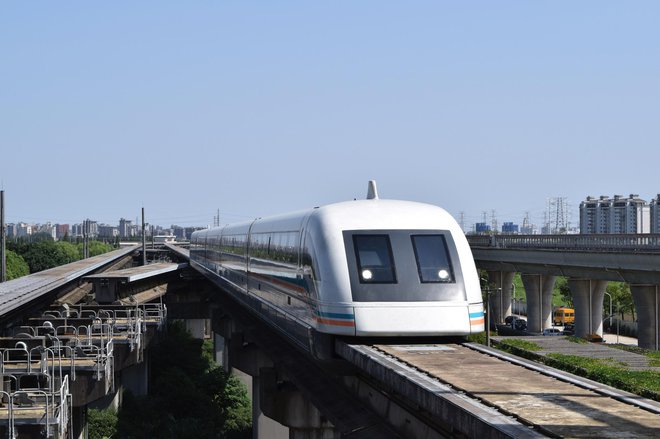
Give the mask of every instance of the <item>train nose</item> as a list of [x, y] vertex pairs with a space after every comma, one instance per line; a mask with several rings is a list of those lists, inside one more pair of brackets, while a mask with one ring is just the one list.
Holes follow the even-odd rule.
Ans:
[[[425, 304], [389, 304], [385, 306], [355, 306], [355, 331], [357, 336], [406, 336], [439, 335], [467, 335], [474, 331], [471, 320], [467, 318], [469, 313], [467, 305], [453, 306], [437, 306]], [[483, 313], [481, 313], [481, 323], [483, 331]]]

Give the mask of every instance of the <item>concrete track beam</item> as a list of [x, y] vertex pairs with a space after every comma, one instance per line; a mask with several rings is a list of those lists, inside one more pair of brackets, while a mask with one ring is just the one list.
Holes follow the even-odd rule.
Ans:
[[532, 274], [522, 273], [521, 278], [526, 292], [527, 308], [527, 319], [528, 331], [533, 332], [542, 332], [543, 329], [551, 327], [552, 323], [552, 293], [556, 277], [552, 275]]
[[608, 281], [587, 279], [574, 279], [570, 278], [567, 282], [572, 294], [575, 312], [575, 335], [579, 337], [584, 337], [590, 334], [596, 334], [602, 337], [603, 331], [603, 304], [604, 294], [607, 287]]

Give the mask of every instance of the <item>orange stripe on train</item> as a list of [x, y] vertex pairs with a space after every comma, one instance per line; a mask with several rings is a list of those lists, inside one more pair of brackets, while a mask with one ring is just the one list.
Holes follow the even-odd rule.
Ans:
[[327, 319], [319, 317], [316, 317], [317, 322], [323, 324], [338, 326], [343, 326], [352, 327], [356, 326], [354, 321], [347, 321], [339, 320]]

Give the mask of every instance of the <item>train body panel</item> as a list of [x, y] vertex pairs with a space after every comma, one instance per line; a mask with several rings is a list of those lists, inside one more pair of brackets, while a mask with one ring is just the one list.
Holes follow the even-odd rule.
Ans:
[[337, 203], [305, 211], [197, 232], [192, 236], [191, 257], [192, 264], [220, 284], [230, 285], [235, 295], [251, 298], [260, 306], [273, 307], [264, 314], [288, 316], [322, 333], [363, 336], [464, 335], [484, 330], [483, 308], [477, 272], [467, 240], [454, 219], [440, 207], [414, 202], [375, 199]]

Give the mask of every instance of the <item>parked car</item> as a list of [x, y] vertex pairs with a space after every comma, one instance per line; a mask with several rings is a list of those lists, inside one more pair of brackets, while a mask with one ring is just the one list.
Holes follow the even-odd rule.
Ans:
[[527, 320], [518, 318], [513, 321], [513, 328], [517, 330], [521, 330], [522, 331], [527, 330]]
[[575, 324], [566, 324], [563, 329], [563, 334], [566, 335], [574, 335], [574, 330], [575, 332], [574, 325]]
[[543, 336], [558, 336], [562, 335], [562, 332], [557, 328], [553, 328], [555, 327], [551, 328], [547, 328], [543, 330]]
[[504, 321], [506, 325], [511, 325], [516, 318], [517, 320], [517, 316], [510, 315], [506, 317]]

